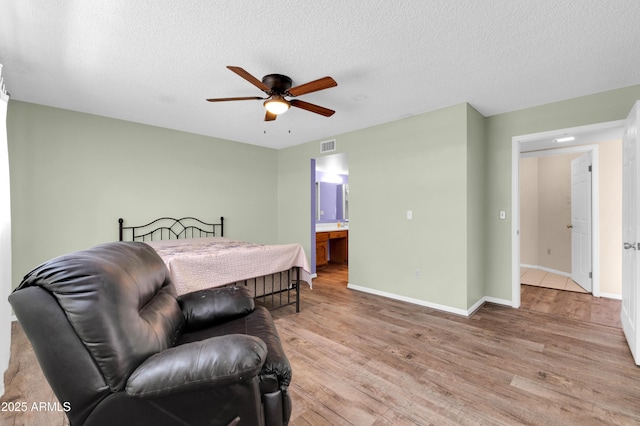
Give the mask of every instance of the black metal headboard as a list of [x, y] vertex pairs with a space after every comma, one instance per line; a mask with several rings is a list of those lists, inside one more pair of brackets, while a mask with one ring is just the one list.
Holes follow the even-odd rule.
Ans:
[[208, 223], [192, 217], [186, 217], [178, 219], [166, 217], [162, 217], [154, 220], [144, 225], [136, 226], [124, 226], [124, 219], [118, 219], [119, 225], [119, 241], [152, 241], [174, 239], [197, 238], [219, 236], [224, 237], [224, 217], [220, 217], [220, 223]]

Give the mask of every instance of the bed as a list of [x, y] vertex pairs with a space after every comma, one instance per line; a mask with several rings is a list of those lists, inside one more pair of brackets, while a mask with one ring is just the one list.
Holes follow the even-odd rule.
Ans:
[[162, 217], [143, 225], [125, 226], [124, 219], [119, 218], [119, 241], [142, 241], [152, 246], [167, 265], [179, 295], [207, 288], [234, 285], [242, 285], [248, 287], [258, 304], [273, 309], [294, 305], [297, 313], [300, 309], [300, 283], [305, 282], [311, 286], [310, 268], [301, 244], [271, 245], [262, 245], [239, 241], [224, 237], [224, 217], [220, 217], [220, 223], [209, 223], [193, 217], [176, 218]]

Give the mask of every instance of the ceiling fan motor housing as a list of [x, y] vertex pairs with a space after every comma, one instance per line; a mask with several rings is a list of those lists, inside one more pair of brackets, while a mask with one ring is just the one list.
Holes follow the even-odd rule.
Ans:
[[271, 88], [274, 93], [279, 94], [283, 94], [287, 92], [291, 88], [292, 84], [292, 79], [284, 75], [278, 74], [270, 74], [262, 77], [262, 83]]

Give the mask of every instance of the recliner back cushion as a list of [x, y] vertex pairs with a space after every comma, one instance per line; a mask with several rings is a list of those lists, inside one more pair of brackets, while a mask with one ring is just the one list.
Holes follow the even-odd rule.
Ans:
[[102, 372], [109, 387], [114, 391], [122, 390], [129, 376], [146, 358], [173, 345], [185, 321], [176, 298], [176, 291], [164, 262], [149, 245], [138, 242], [118, 242], [100, 245], [90, 249], [65, 255], [44, 263], [27, 275], [18, 288], [37, 285], [51, 292], [65, 312], [70, 323], [93, 357]]

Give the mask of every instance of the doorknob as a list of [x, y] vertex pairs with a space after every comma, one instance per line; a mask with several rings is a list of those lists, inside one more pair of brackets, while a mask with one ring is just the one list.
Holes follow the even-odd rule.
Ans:
[[569, 229], [573, 228], [574, 227], [570, 224], [569, 223], [566, 227]]
[[[629, 243], [625, 242], [624, 245], [624, 249], [631, 249], [636, 250], [636, 243]], [[640, 249], [640, 244], [638, 244], [638, 245]]]

